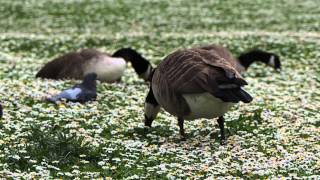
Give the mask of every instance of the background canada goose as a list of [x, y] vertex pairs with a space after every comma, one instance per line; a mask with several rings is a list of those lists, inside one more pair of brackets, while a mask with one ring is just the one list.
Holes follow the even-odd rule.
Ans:
[[231, 59], [236, 61], [237, 63], [238, 68], [239, 72], [243, 72], [243, 71], [247, 70], [250, 65], [255, 62], [262, 62], [272, 67], [277, 71], [281, 71], [281, 65], [279, 56], [273, 53], [257, 49], [251, 50], [243, 53], [236, 59], [234, 58], [227, 48], [217, 45], [206, 45], [208, 46], [204, 46], [200, 47], [200, 48], [208, 50], [212, 50], [216, 52], [219, 56], [223, 57], [227, 57], [227, 59]]
[[63, 91], [57, 95], [54, 96], [50, 98], [48, 98], [48, 101], [56, 103], [55, 102], [61, 99], [66, 99], [67, 101], [78, 102], [84, 103], [88, 101], [95, 100], [97, 96], [96, 89], [96, 81], [97, 75], [94, 73], [90, 73], [85, 76], [81, 84], [77, 84], [71, 88]]
[[81, 50], [77, 52], [71, 52], [57, 58], [49, 62], [37, 73], [36, 77], [52, 79], [63, 79], [67, 78], [76, 79], [82, 79], [85, 75], [93, 72], [97, 74], [99, 80], [106, 82], [112, 82], [119, 81], [124, 72], [126, 65], [126, 61], [130, 61], [137, 74], [142, 78], [147, 81], [152, 68], [150, 63], [137, 52], [130, 48], [122, 48], [117, 51], [112, 55], [98, 51], [94, 49], [87, 49]]
[[211, 118], [219, 117], [218, 121], [221, 133], [221, 143], [225, 142], [224, 127], [224, 120], [223, 115], [236, 103], [240, 101], [247, 103], [252, 102], [252, 97], [241, 88], [248, 83], [240, 75], [241, 68], [234, 59], [229, 51], [224, 48], [222, 52], [217, 48], [210, 48], [206, 47], [202, 47], [175, 51], [164, 59], [155, 70], [152, 76], [152, 80], [150, 89], [146, 99], [145, 108], [145, 125], [151, 127], [152, 122], [160, 110], [160, 106], [173, 115], [178, 117], [178, 124], [180, 128], [180, 134], [184, 139], [185, 135], [183, 126], [184, 119]]
[[279, 56], [273, 53], [268, 52], [257, 49], [241, 54], [238, 58], [238, 59], [241, 65], [247, 69], [253, 62], [258, 61], [262, 62], [272, 67], [276, 70], [278, 71], [281, 70], [281, 65]]

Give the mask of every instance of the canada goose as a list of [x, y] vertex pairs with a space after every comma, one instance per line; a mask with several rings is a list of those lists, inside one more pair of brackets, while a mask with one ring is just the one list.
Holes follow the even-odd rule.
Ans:
[[96, 81], [97, 75], [94, 73], [88, 73], [84, 78], [81, 84], [77, 84], [71, 88], [63, 91], [57, 95], [54, 96], [47, 99], [49, 101], [54, 103], [61, 99], [66, 99], [67, 101], [78, 102], [84, 103], [88, 101], [95, 100], [97, 96], [96, 89]]
[[112, 82], [119, 81], [124, 72], [126, 65], [126, 61], [130, 61], [137, 74], [142, 78], [147, 81], [152, 68], [151, 64], [137, 52], [130, 48], [123, 48], [118, 50], [112, 55], [107, 54], [101, 52], [94, 49], [84, 49], [77, 52], [71, 52], [61, 56], [49, 62], [37, 73], [36, 77], [52, 79], [63, 79], [67, 78], [78, 79], [82, 79], [85, 75], [93, 72], [97, 74], [99, 80], [110, 83]]
[[253, 62], [258, 61], [262, 62], [272, 67], [277, 71], [280, 71], [281, 69], [281, 65], [279, 56], [273, 53], [267, 52], [257, 49], [241, 54], [238, 58], [238, 60], [242, 66], [246, 69], [250, 66]]
[[240, 75], [241, 68], [234, 59], [229, 51], [224, 48], [220, 52], [221, 47], [214, 45], [210, 49], [209, 46], [180, 50], [173, 52], [165, 58], [153, 72], [151, 84], [145, 103], [145, 126], [151, 127], [152, 123], [160, 109], [162, 107], [171, 114], [178, 117], [178, 124], [180, 128], [180, 134], [184, 140], [185, 136], [183, 125], [185, 119], [193, 120], [199, 118], [213, 118], [218, 117], [218, 122], [221, 134], [221, 143], [223, 144], [225, 140], [224, 129], [224, 120], [223, 115], [236, 103], [240, 101], [247, 103], [251, 102], [252, 98], [242, 87], [248, 83]]
[[227, 48], [217, 45], [209, 45], [205, 46], [202, 46], [203, 49], [215, 51], [219, 56], [226, 57], [229, 59], [235, 60], [237, 62], [238, 70], [241, 73], [248, 69], [249, 66], [253, 63], [257, 61], [263, 62], [264, 63], [272, 67], [277, 71], [281, 71], [281, 65], [279, 56], [273, 53], [272, 53], [257, 49], [251, 50], [241, 54], [240, 55], [237, 59], [234, 58]]

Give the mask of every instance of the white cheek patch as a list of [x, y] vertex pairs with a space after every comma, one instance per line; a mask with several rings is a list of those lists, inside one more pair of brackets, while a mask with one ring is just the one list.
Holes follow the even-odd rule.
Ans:
[[268, 65], [272, 66], [273, 68], [275, 65], [275, 59], [274, 55], [271, 55], [270, 59], [269, 60]]

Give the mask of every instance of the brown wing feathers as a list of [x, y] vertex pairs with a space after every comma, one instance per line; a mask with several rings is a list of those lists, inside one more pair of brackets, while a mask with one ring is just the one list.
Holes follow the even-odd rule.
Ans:
[[[246, 85], [247, 83], [241, 76], [239, 72], [235, 68], [235, 63], [232, 63], [233, 59], [229, 58], [232, 56], [226, 56], [227, 59], [218, 55], [215, 51], [199, 48], [193, 48], [193, 49], [177, 51], [165, 58], [164, 63], [160, 68], [161, 75], [165, 75], [168, 82], [168, 85], [178, 93], [199, 93], [208, 92], [221, 99], [227, 102], [237, 102], [242, 101], [246, 102], [250, 101], [251, 96], [239, 87]], [[221, 89], [221, 85], [224, 85]]]

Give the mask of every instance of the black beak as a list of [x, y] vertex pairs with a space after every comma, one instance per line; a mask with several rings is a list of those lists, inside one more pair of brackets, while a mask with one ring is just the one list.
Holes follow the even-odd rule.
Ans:
[[145, 127], [147, 127], [151, 128], [152, 124], [152, 120], [150, 120], [145, 114], [145, 119], [144, 124], [145, 122]]

